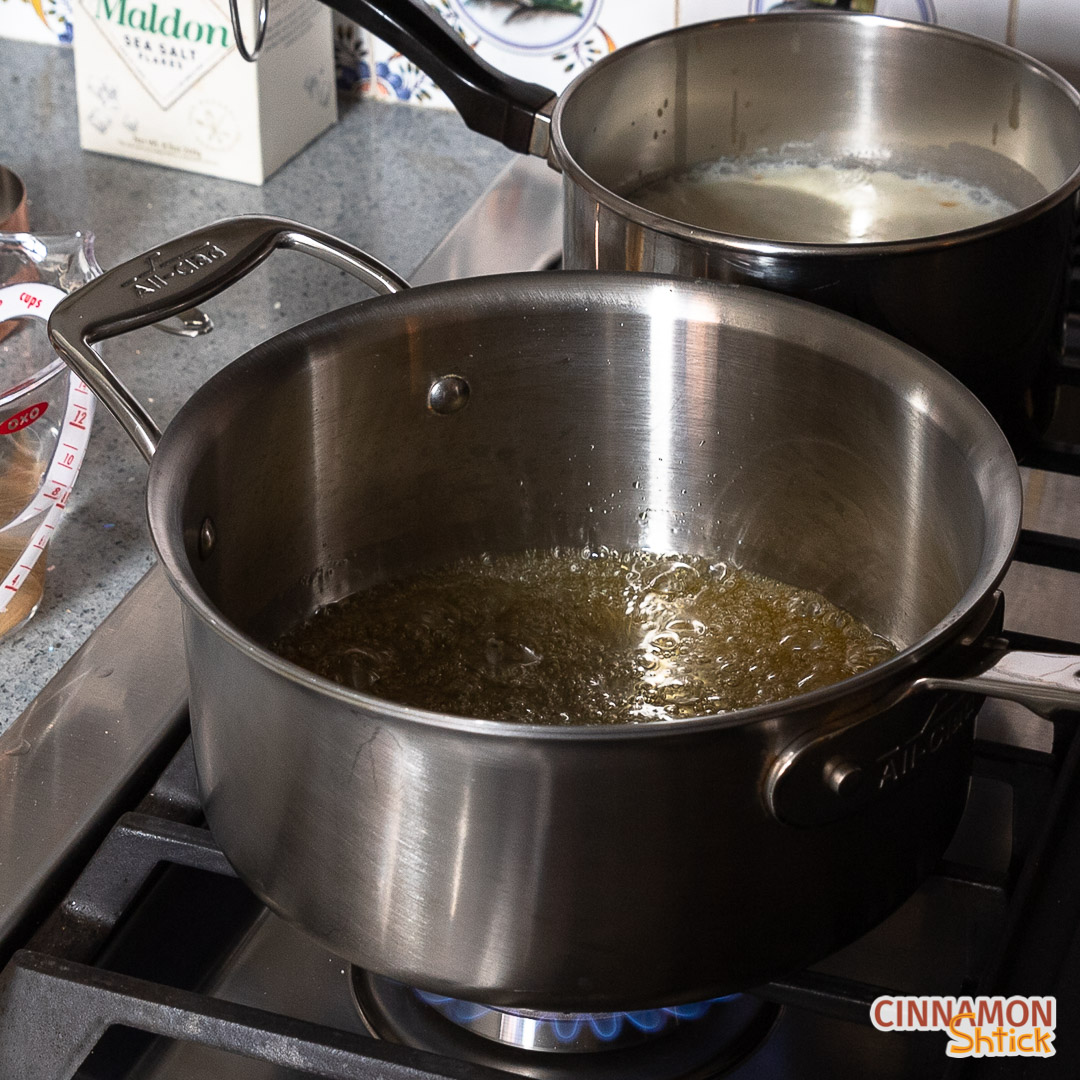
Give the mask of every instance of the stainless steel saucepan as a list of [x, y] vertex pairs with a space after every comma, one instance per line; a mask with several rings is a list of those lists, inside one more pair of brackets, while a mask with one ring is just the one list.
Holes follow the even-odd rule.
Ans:
[[[1017, 449], [1023, 451], [1047, 424], [1054, 410], [1054, 370], [1062, 354], [1065, 296], [1080, 175], [1080, 93], [1045, 65], [1005, 46], [939, 27], [853, 13], [798, 13], [731, 19], [683, 27], [618, 49], [581, 73], [561, 95], [508, 77], [487, 65], [435, 15], [409, 0], [324, 0], [400, 50], [435, 79], [469, 125], [520, 152], [543, 156], [564, 175], [564, 264], [571, 268], [642, 270], [760, 285], [840, 310], [906, 341], [951, 370], [985, 402]], [[642, 182], [718, 158], [734, 164], [792, 159], [806, 163], [863, 163], [889, 170], [954, 177], [996, 193], [1016, 206], [1016, 211], [979, 227], [894, 241], [810, 243], [771, 232], [736, 236], [646, 210], [632, 195]]]
[[[1013, 453], [989, 414], [957, 381], [912, 349], [843, 315], [753, 288], [631, 274], [565, 272], [491, 277], [413, 289], [352, 246], [288, 221], [245, 217], [215, 224], [114, 269], [65, 300], [49, 320], [53, 345], [102, 398], [150, 460], [147, 502], [152, 542], [183, 603], [194, 745], [208, 824], [238, 873], [269, 906], [347, 960], [420, 987], [486, 1003], [567, 1011], [657, 1007], [748, 987], [822, 957], [863, 932], [907, 898], [945, 850], [966, 801], [975, 707], [986, 693], [1020, 700], [1043, 712], [1080, 706], [1080, 657], [1010, 652], [999, 639], [998, 585], [1010, 561], [1020, 522], [1021, 490]], [[831, 687], [778, 703], [718, 716], [637, 725], [538, 727], [423, 712], [338, 686], [278, 658], [265, 644], [296, 619], [373, 581], [461, 556], [593, 543], [713, 555], [823, 593], [902, 647], [895, 658]], [[94, 343], [205, 301], [282, 246], [312, 251], [388, 294], [315, 319], [256, 347], [205, 383], [162, 434], [93, 350]]]

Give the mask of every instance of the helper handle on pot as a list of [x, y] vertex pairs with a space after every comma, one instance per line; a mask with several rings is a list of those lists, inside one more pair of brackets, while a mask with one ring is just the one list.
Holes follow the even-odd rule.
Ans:
[[485, 62], [435, 14], [410, 0], [323, 0], [329, 6], [364, 27], [414, 62], [450, 99], [469, 128], [499, 141], [512, 150], [546, 158], [549, 144], [550, 114], [557, 95], [550, 89], [509, 76]]
[[929, 676], [916, 680], [911, 691], [957, 691], [1017, 702], [1043, 717], [1050, 718], [1062, 711], [1080, 711], [1080, 655], [1043, 653], [1007, 649], [994, 655], [993, 661], [980, 672], [971, 676], [955, 678]]
[[161, 431], [137, 399], [122, 384], [92, 346], [101, 341], [178, 314], [217, 295], [259, 265], [278, 247], [307, 252], [354, 275], [380, 294], [391, 294], [409, 286], [393, 271], [358, 248], [328, 234], [288, 220], [259, 216], [227, 219], [182, 236], [104, 273], [63, 300], [51, 315], [47, 329], [54, 348], [110, 410], [147, 460], [153, 456]]
[[[975, 713], [982, 696], [1014, 701], [1049, 719], [1064, 711], [1080, 711], [1080, 655], [1044, 653], [1009, 649], [1006, 642], [994, 638], [984, 644], [985, 654], [970, 676], [924, 676], [909, 682], [886, 708], [876, 707], [864, 718], [843, 728], [802, 736], [780, 754], [766, 778], [765, 799], [774, 817], [788, 825], [805, 826], [826, 825], [856, 812], [918, 773], [957, 738], [970, 740]], [[922, 705], [929, 695], [938, 695], [932, 704]], [[901, 720], [900, 729], [891, 721]]]

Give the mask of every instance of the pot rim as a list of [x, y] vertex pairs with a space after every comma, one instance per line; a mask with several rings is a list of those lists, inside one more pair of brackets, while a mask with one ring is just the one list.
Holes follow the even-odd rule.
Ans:
[[551, 158], [561, 172], [595, 201], [639, 226], [692, 244], [705, 245], [741, 253], [772, 256], [857, 257], [882, 257], [921, 253], [938, 248], [986, 239], [1039, 217], [1080, 189], [1080, 160], [1062, 184], [1039, 199], [1003, 217], [965, 229], [902, 240], [820, 243], [769, 240], [701, 228], [654, 212], [620, 196], [598, 182], [571, 154], [562, 135], [563, 114], [576, 89], [608, 66], [633, 62], [635, 54], [654, 47], [677, 35], [709, 30], [717, 27], [760, 22], [764, 19], [792, 21], [827, 18], [868, 23], [878, 27], [894, 27], [901, 32], [922, 33], [949, 38], [1017, 63], [1047, 80], [1072, 103], [1080, 127], [1080, 90], [1046, 64], [1010, 46], [947, 27], [867, 13], [847, 11], [801, 11], [772, 16], [748, 15], [666, 30], [622, 47], [583, 70], [558, 97], [551, 119]]
[[[145, 504], [152, 543], [168, 579], [189, 611], [194, 613], [226, 643], [283, 678], [370, 715], [373, 711], [396, 720], [465, 733], [534, 739], [610, 739], [664, 738], [776, 720], [794, 713], [808, 714], [846, 698], [855, 703], [878, 701], [909, 680], [912, 669], [956, 640], [1003, 578], [1011, 562], [1020, 535], [1022, 500], [1020, 473], [1006, 438], [982, 403], [952, 375], [917, 350], [871, 326], [818, 305], [751, 286], [676, 278], [638, 272], [551, 271], [511, 274], [437, 283], [367, 300], [317, 317], [258, 344], [217, 372], [192, 395], [169, 424], [150, 463]], [[980, 459], [996, 466], [994, 495], [1004, 523], [997, 560], [990, 560], [991, 538], [986, 536], [979, 568], [952, 609], [917, 640], [887, 660], [840, 682], [778, 701], [739, 710], [648, 723], [536, 725], [442, 713], [398, 703], [343, 686], [290, 662], [257, 642], [218, 610], [195, 577], [187, 554], [177, 504], [192, 458], [191, 447], [201, 445], [202, 402], [218, 395], [222, 383], [289, 347], [291, 342], [362, 308], [366, 317], [386, 320], [388, 308], [412, 306], [430, 308], [432, 296], [518, 286], [517, 297], [534, 299], [544, 294], [544, 279], [568, 288], [583, 288], [590, 296], [604, 284], [645, 291], [658, 285], [687, 292], [719, 294], [765, 302], [802, 319], [840, 325], [863, 336], [870, 347], [859, 351], [865, 365], [882, 379], [899, 383], [896, 360], [912, 365], [925, 389], [920, 396], [932, 400], [937, 385], [990, 443]]]

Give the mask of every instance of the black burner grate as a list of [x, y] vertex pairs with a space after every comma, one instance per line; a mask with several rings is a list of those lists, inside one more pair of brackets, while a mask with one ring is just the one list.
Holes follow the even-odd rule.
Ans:
[[[0, 1076], [37, 1080], [100, 1076], [116, 1080], [132, 1074], [153, 1047], [146, 1035], [191, 1041], [315, 1076], [341, 1078], [372, 1077], [388, 1080], [492, 1080], [501, 1075], [392, 1044], [217, 999], [192, 990], [251, 923], [261, 906], [238, 881], [206, 829], [135, 811], [122, 816], [56, 913], [11, 961], [0, 978]], [[184, 905], [185, 917], [162, 924], [145, 910], [163, 895], [177, 899]], [[185, 871], [219, 879], [191, 890], [177, 887], [176, 875]], [[189, 744], [172, 764], [171, 775], [194, 772]], [[178, 949], [174, 937], [179, 925], [198, 929], [198, 941]], [[158, 941], [131, 940], [131, 927], [157, 926]], [[156, 971], [154, 982], [129, 970], [141, 964]], [[200, 895], [204, 911], [193, 913], [188, 902]], [[162, 982], [161, 967], [171, 968], [172, 982]], [[170, 960], [182, 960], [180, 971]]]

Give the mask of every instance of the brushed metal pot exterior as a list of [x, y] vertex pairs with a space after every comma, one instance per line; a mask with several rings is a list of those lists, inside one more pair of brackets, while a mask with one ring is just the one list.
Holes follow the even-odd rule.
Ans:
[[[966, 800], [974, 708], [987, 691], [1050, 710], [1077, 706], [1076, 658], [1000, 652], [989, 640], [997, 625], [995, 590], [1010, 559], [1021, 519], [1019, 475], [1007, 443], [982, 406], [960, 384], [915, 351], [841, 315], [756, 289], [628, 274], [558, 273], [486, 278], [401, 292], [321, 317], [258, 346], [211, 379], [182, 409], [163, 436], [91, 349], [93, 342], [205, 301], [281, 245], [316, 252], [390, 292], [401, 280], [348, 245], [288, 222], [257, 218], [220, 223], [115, 269], [59, 305], [49, 325], [53, 343], [112, 409], [151, 460], [147, 502], [151, 533], [165, 570], [183, 600], [193, 738], [207, 822], [238, 873], [270, 907], [349, 961], [415, 985], [486, 1003], [572, 1011], [673, 1004], [750, 986], [819, 958], [863, 932], [907, 897], [944, 851]], [[903, 646], [896, 658], [820, 692], [728, 715], [645, 725], [545, 728], [441, 715], [396, 705], [332, 684], [279, 658], [264, 646], [301, 614], [387, 576], [466, 555], [555, 545], [602, 545], [709, 553], [822, 592]], [[431, 391], [448, 374], [469, 390], [463, 406]], [[1053, 680], [1024, 673], [1041, 665]]]
[[[867, 16], [805, 13], [717, 22], [670, 33], [620, 50], [581, 75], [559, 98], [552, 120], [552, 158], [564, 172], [564, 261], [568, 267], [651, 271], [751, 284], [798, 296], [856, 317], [918, 348], [955, 374], [988, 406], [1017, 448], [1024, 448], [1052, 416], [1054, 367], [1061, 359], [1080, 174], [1080, 93], [1042, 64], [1001, 45], [937, 27]], [[716, 233], [652, 213], [625, 197], [644, 180], [712, 159], [779, 159], [872, 161], [885, 167], [960, 177], [1009, 198], [1018, 212], [983, 226], [912, 241], [832, 244], [787, 243]]]
[[[798, 829], [771, 815], [762, 792], [769, 768], [790, 742], [824, 724], [858, 717], [850, 702], [830, 713], [806, 709], [666, 730], [492, 730], [480, 721], [454, 724], [342, 699], [269, 669], [257, 657], [227, 646], [203, 616], [185, 611], [185, 641], [190, 661], [192, 730], [206, 817], [216, 840], [245, 882], [279, 915], [316, 937], [331, 953], [412, 986], [486, 1004], [574, 1012], [659, 1007], [744, 990], [819, 960], [881, 921], [935, 869], [955, 830], [967, 799], [974, 705], [958, 716], [960, 729], [902, 785], [842, 820]], [[906, 711], [878, 714], [878, 753], [901, 746], [922, 728], [931, 706], [921, 699]]]

